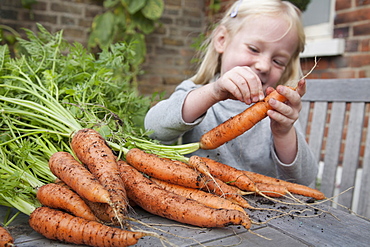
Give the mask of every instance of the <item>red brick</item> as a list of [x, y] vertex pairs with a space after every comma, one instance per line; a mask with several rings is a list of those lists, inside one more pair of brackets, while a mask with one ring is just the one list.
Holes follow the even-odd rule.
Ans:
[[369, 52], [370, 50], [370, 39], [365, 39], [361, 41], [360, 47], [360, 51], [363, 52]]
[[344, 38], [349, 37], [349, 32], [350, 28], [348, 27], [342, 27], [338, 28], [334, 28], [334, 38]]
[[165, 0], [164, 2], [165, 6], [168, 6], [173, 7], [173, 6], [177, 7], [181, 7], [181, 2], [183, 1], [179, 0]]
[[353, 40], [347, 39], [349, 40], [346, 40], [345, 48], [345, 52], [356, 52], [360, 50], [360, 41], [358, 40]]
[[183, 40], [179, 40], [170, 38], [163, 38], [162, 40], [164, 45], [175, 46], [183, 46], [184, 44]]
[[361, 24], [358, 25], [355, 25], [353, 28], [353, 35], [356, 36], [362, 36], [369, 35], [370, 33], [370, 31], [369, 22]]
[[332, 60], [331, 66], [332, 64], [331, 68], [341, 69], [342, 68], [348, 68], [348, 67], [350, 63], [350, 58], [346, 56], [337, 56], [339, 57], [334, 57], [330, 60]]
[[82, 15], [82, 8], [80, 5], [74, 4], [75, 5], [64, 3], [52, 3], [51, 6], [51, 10], [53, 11], [66, 13], [71, 14]]
[[357, 10], [342, 13], [338, 13], [335, 18], [335, 24], [346, 24], [354, 22], [368, 20], [370, 15], [370, 6], [369, 8], [355, 9]]
[[370, 54], [359, 54], [357, 55], [352, 55], [350, 59], [350, 67], [359, 68], [357, 67], [368, 66], [370, 63]]
[[370, 0], [356, 0], [356, 6], [361, 6], [370, 5]]
[[335, 8], [336, 10], [340, 10], [347, 9], [351, 7], [351, 1], [347, 0], [335, 0]]

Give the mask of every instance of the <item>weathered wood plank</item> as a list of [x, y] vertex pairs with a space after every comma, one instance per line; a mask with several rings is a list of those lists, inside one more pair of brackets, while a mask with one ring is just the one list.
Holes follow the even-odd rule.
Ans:
[[[302, 206], [296, 208], [296, 210], [300, 210], [302, 213], [292, 216], [287, 215], [271, 220], [270, 219], [280, 214], [272, 211], [260, 211], [257, 216], [260, 221], [270, 220], [268, 225], [298, 240], [311, 246], [355, 246], [362, 247], [369, 246], [370, 240], [370, 235], [364, 233], [370, 232], [370, 222], [364, 219], [357, 217], [355, 218], [347, 212], [324, 205], [314, 205], [311, 209], [308, 205], [306, 209], [311, 211], [303, 211]], [[286, 211], [292, 210], [292, 206], [280, 203], [274, 204], [274, 208]]]
[[328, 197], [332, 197], [334, 194], [336, 175], [338, 165], [339, 161], [340, 148], [342, 136], [345, 115], [345, 111], [346, 103], [342, 102], [334, 102], [332, 106], [331, 113], [330, 121], [328, 130], [328, 134], [325, 148], [324, 167], [322, 177], [320, 190]]
[[304, 101], [302, 101], [302, 108], [300, 112], [299, 119], [301, 125], [304, 132], [306, 132], [309, 117], [310, 107], [310, 102]]
[[311, 125], [310, 127], [309, 144], [310, 147], [316, 158], [317, 162], [319, 162], [322, 145], [323, 138], [326, 119], [327, 111], [327, 102], [315, 102], [314, 106]]
[[334, 101], [357, 102], [370, 102], [370, 78], [357, 78], [355, 79], [307, 79], [307, 87], [306, 94], [302, 98], [303, 100], [318, 101]]
[[[218, 247], [227, 246], [238, 246], [243, 247], [248, 246], [259, 247], [257, 246], [264, 247], [270, 247], [277, 246], [277, 242], [279, 246], [288, 247], [305, 247], [309, 246], [309, 245], [286, 234], [278, 230], [271, 227], [265, 227], [252, 231], [256, 234], [252, 234], [247, 232], [232, 236], [225, 237], [220, 235], [219, 238], [208, 242], [203, 242], [204, 246], [220, 246]], [[190, 245], [187, 247], [194, 247], [200, 245]]]
[[[341, 182], [340, 187], [340, 193], [355, 185], [356, 171], [358, 167], [358, 159], [360, 152], [360, 147], [364, 116], [364, 109], [365, 104], [356, 102], [351, 104], [351, 106], [347, 131], [346, 141], [343, 159], [343, 165]], [[338, 197], [338, 203], [347, 207], [351, 208], [352, 204], [353, 194], [353, 190], [349, 193], [345, 193]]]
[[[368, 118], [367, 121], [368, 124], [367, 129], [367, 135], [365, 143], [365, 148], [363, 160], [362, 172], [361, 183], [360, 194], [360, 198], [358, 206], [357, 213], [364, 216], [368, 218], [370, 218], [370, 128], [370, 123]], [[366, 117], [369, 118], [369, 116]]]

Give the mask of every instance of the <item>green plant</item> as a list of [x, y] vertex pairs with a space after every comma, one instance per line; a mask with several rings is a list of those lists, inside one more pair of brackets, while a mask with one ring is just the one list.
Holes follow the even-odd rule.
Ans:
[[146, 50], [145, 35], [149, 34], [153, 32], [157, 23], [163, 12], [164, 6], [163, 0], [104, 0], [105, 12], [95, 17], [93, 22], [91, 31], [88, 42], [88, 46], [91, 48], [98, 48], [103, 49], [109, 47], [110, 45], [119, 41], [123, 41], [127, 43], [135, 43], [134, 47], [135, 55], [130, 62], [134, 70], [143, 62], [146, 54]]
[[287, 0], [290, 2], [295, 5], [303, 12], [305, 11], [311, 0]]

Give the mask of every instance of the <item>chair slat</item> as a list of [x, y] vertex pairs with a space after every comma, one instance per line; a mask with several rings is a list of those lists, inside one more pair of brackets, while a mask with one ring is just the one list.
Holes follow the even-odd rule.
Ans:
[[322, 142], [324, 133], [325, 125], [327, 114], [327, 102], [316, 102], [314, 105], [313, 113], [312, 117], [312, 121], [310, 129], [309, 141], [309, 145], [316, 158], [317, 162], [319, 162], [322, 145]]
[[358, 78], [354, 79], [315, 79], [307, 80], [307, 88], [306, 93], [303, 97], [304, 100], [317, 101], [331, 101], [354, 102], [370, 102], [369, 86], [370, 82], [370, 78]]
[[[354, 186], [356, 177], [356, 171], [358, 167], [358, 159], [360, 152], [360, 148], [362, 129], [363, 125], [365, 104], [356, 102], [351, 104], [346, 140], [344, 153], [343, 160], [343, 166], [341, 182], [340, 189], [340, 193], [347, 189]], [[353, 196], [353, 191], [350, 193], [344, 193], [338, 198], [338, 202], [346, 207], [351, 208]]]
[[360, 198], [358, 205], [357, 213], [364, 216], [368, 218], [370, 218], [370, 132], [369, 127], [370, 129], [370, 123], [367, 127], [367, 135], [365, 144], [365, 148], [363, 160], [362, 174], [361, 181], [360, 194], [359, 192]]
[[325, 149], [324, 166], [322, 178], [321, 183], [321, 191], [328, 197], [332, 197], [334, 194], [336, 175], [338, 165], [339, 161], [340, 148], [345, 117], [346, 103], [342, 102], [334, 102], [332, 106], [331, 112], [331, 116], [328, 130], [328, 134]]
[[300, 123], [302, 127], [303, 131], [306, 131], [307, 127], [307, 125], [309, 117], [310, 106], [310, 102], [306, 101], [302, 101], [302, 107], [299, 118]]

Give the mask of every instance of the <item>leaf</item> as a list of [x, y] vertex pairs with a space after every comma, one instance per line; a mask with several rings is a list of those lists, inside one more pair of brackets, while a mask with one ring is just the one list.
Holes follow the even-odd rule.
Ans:
[[156, 20], [160, 18], [163, 12], [164, 8], [164, 4], [162, 0], [148, 0], [147, 4], [145, 6], [141, 11], [145, 17], [152, 20]]
[[145, 34], [149, 34], [153, 31], [155, 27], [153, 21], [150, 20], [145, 17], [142, 13], [138, 12], [133, 17], [134, 23], [135, 23], [137, 28], [143, 32]]
[[120, 3], [120, 0], [104, 0], [104, 4], [103, 2], [104, 7], [108, 9], [113, 8], [118, 4]]
[[114, 32], [115, 15], [111, 12], [109, 11], [95, 17], [95, 18], [93, 22], [92, 27], [93, 30], [91, 34], [91, 38], [93, 43], [98, 45], [103, 48], [108, 46], [112, 43]]
[[147, 0], [131, 0], [128, 6], [128, 11], [130, 14], [134, 14], [135, 13], [141, 9], [145, 6]]

